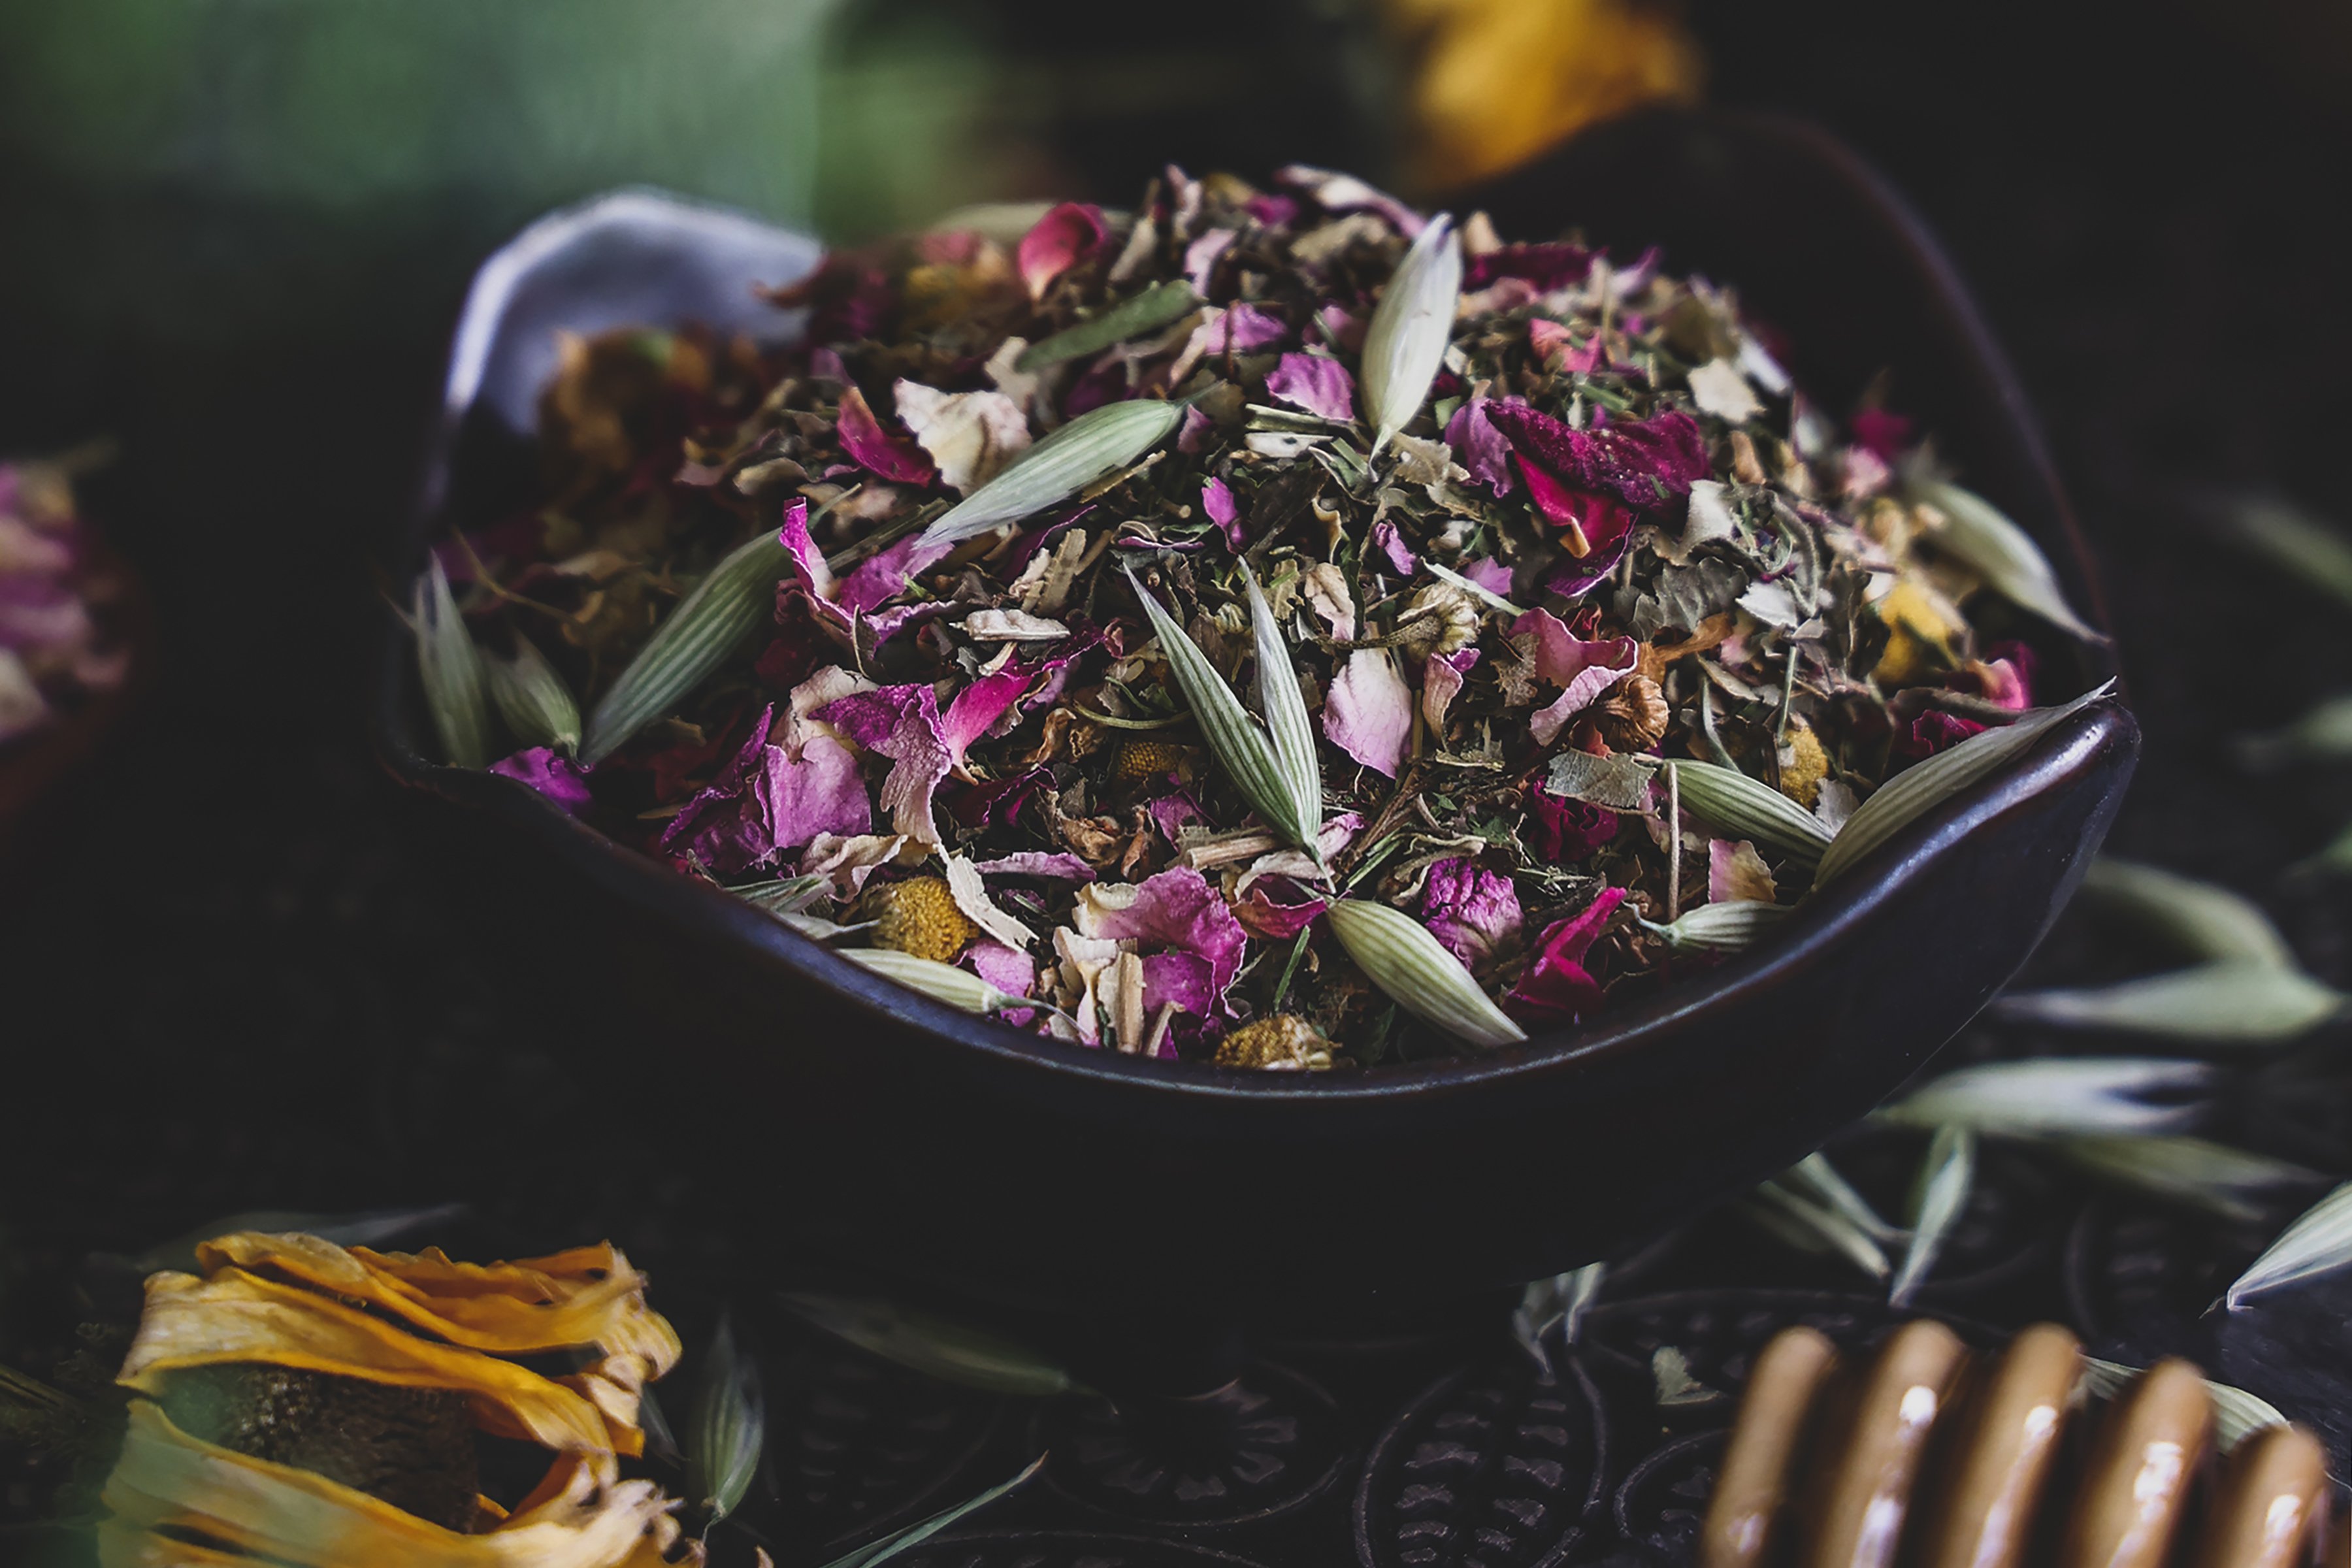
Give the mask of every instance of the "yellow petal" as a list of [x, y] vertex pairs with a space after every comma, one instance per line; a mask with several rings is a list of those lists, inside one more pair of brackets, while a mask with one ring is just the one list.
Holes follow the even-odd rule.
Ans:
[[161, 1393], [175, 1370], [222, 1363], [261, 1362], [411, 1387], [453, 1389], [468, 1394], [477, 1422], [492, 1433], [531, 1439], [559, 1450], [640, 1452], [643, 1436], [632, 1426], [614, 1426], [587, 1396], [509, 1361], [418, 1337], [396, 1324], [301, 1286], [227, 1268], [206, 1279], [170, 1271], [149, 1277], [143, 1316], [117, 1382], [151, 1396]]
[[488, 1265], [454, 1262], [436, 1247], [416, 1255], [378, 1253], [362, 1247], [346, 1249], [310, 1235], [246, 1233], [222, 1237], [197, 1247], [198, 1266], [210, 1272], [226, 1268], [301, 1282], [393, 1314], [424, 1332], [455, 1344], [502, 1356], [592, 1347], [603, 1354], [574, 1376], [558, 1380], [595, 1402], [620, 1428], [635, 1429], [637, 1391], [675, 1366], [681, 1346], [671, 1326], [646, 1303], [646, 1279], [610, 1244], [572, 1249], [546, 1258]]
[[459, 1535], [310, 1472], [249, 1458], [187, 1436], [150, 1402], [133, 1401], [121, 1457], [101, 1496], [109, 1515], [98, 1532], [100, 1568], [165, 1568], [169, 1565], [310, 1568], [654, 1568], [678, 1536], [670, 1504], [650, 1480], [620, 1480], [614, 1460], [600, 1455], [566, 1455], [514, 1513], [483, 1534]]

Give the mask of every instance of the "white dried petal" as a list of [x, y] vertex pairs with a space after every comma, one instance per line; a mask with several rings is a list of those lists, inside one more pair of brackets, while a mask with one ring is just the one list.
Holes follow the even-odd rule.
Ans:
[[[1049, 641], [1067, 637], [1070, 629], [1062, 622], [1028, 614], [1022, 610], [987, 609], [974, 613], [959, 625], [966, 636], [976, 641]], [[1040, 561], [1046, 559], [1041, 552]]]
[[1743, 424], [1763, 413], [1763, 405], [1756, 395], [1739, 363], [1717, 357], [1690, 371], [1687, 381], [1695, 402], [1702, 412], [1734, 425]]
[[934, 462], [943, 483], [961, 495], [988, 481], [1033, 444], [1023, 405], [1001, 390], [948, 393], [903, 378], [893, 384], [897, 415]]

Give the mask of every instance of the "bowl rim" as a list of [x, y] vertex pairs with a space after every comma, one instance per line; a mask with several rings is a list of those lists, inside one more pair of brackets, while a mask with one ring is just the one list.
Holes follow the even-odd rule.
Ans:
[[[1523, 1043], [1467, 1057], [1325, 1073], [1264, 1073], [1086, 1047], [954, 1009], [866, 970], [720, 888], [689, 877], [595, 830], [517, 780], [430, 762], [413, 744], [405, 626], [388, 599], [381, 606], [371, 728], [380, 763], [398, 784], [484, 815], [699, 943], [730, 949], [789, 985], [817, 985], [931, 1058], [920, 1069], [1013, 1077], [1039, 1087], [1146, 1100], [1165, 1107], [1256, 1108], [1285, 1117], [1302, 1103], [1381, 1111], [1408, 1094], [1418, 1101], [1483, 1094], [1490, 1085], [1573, 1078], [1636, 1048], [1663, 1028], [1703, 1026], [1707, 1014], [1734, 1011], [1793, 972], [1830, 961], [1846, 934], [1899, 896], [1927, 864], [1960, 851], [1976, 829], [2037, 799], [2137, 738], [2137, 725], [2120, 695], [2104, 696], [2058, 721], [2018, 760], [1889, 836], [1832, 888], [1811, 892], [1771, 941], [1582, 1026], [1535, 1034]], [[1967, 367], [2049, 503], [2095, 625], [2106, 620], [2085, 548], [2018, 380], [1949, 259], [1906, 200], [1842, 142], [1816, 126], [1776, 116], [1707, 110], [1671, 112], [1718, 131], [1782, 141], [1820, 162], [1874, 212], [1910, 258], [1931, 306], [1948, 319], [1971, 363]], [[505, 304], [529, 263], [605, 223], [666, 220], [705, 230], [761, 221], [706, 202], [635, 185], [593, 196], [536, 219], [482, 264], [453, 332], [447, 383], [417, 494], [395, 540], [404, 577], [440, 519], [457, 437]]]

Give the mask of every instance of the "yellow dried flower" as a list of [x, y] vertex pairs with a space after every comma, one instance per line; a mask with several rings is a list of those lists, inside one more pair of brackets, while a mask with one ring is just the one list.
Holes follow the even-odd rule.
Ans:
[[1221, 1067], [1263, 1070], [1323, 1069], [1330, 1067], [1330, 1044], [1308, 1021], [1296, 1015], [1277, 1014], [1248, 1023], [1222, 1040], [1213, 1059]]
[[1953, 665], [1952, 641], [1964, 628], [1939, 595], [1918, 583], [1905, 581], [1898, 584], [1873, 606], [1877, 616], [1889, 632], [1889, 641], [1872, 674], [1882, 686], [1900, 686], [1916, 682]]
[[1176, 771], [1185, 760], [1185, 749], [1176, 743], [1156, 740], [1131, 740], [1123, 743], [1114, 766], [1113, 777], [1119, 782], [1136, 782]]
[[1781, 751], [1778, 784], [1782, 794], [1811, 810], [1817, 805], [1821, 785], [1829, 772], [1828, 758], [1816, 733], [1801, 721], [1792, 721]]
[[[669, 1325], [646, 1306], [644, 1279], [609, 1245], [510, 1264], [462, 1265], [434, 1249], [414, 1256], [341, 1247], [311, 1235], [235, 1233], [198, 1246], [195, 1274], [164, 1271], [149, 1278], [146, 1308], [118, 1381], [133, 1393], [125, 1445], [103, 1491], [97, 1554], [103, 1563], [273, 1564], [273, 1568], [366, 1568], [427, 1562], [454, 1568], [652, 1568], [680, 1545], [674, 1502], [653, 1481], [620, 1478], [617, 1458], [641, 1452], [640, 1390], [676, 1363], [680, 1346]], [[447, 1484], [470, 1473], [476, 1429], [553, 1449], [545, 1479], [509, 1514], [475, 1495], [451, 1504]], [[463, 1445], [452, 1457], [425, 1451], [447, 1439]], [[525, 1363], [579, 1370], [551, 1376]]]
[[940, 877], [919, 877], [885, 885], [869, 892], [866, 901], [868, 916], [877, 921], [873, 935], [874, 945], [891, 948], [940, 963], [952, 963], [979, 933], [979, 928], [957, 905], [947, 881]]
[[1465, 593], [1449, 584], [1440, 583], [1423, 587], [1414, 594], [1399, 623], [1404, 650], [1416, 658], [1452, 653], [1469, 644], [1478, 635], [1479, 607]]

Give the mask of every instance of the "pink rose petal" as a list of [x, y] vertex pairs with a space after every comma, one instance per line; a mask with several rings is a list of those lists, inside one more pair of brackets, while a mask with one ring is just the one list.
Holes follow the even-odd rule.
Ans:
[[935, 473], [931, 463], [912, 437], [887, 432], [854, 383], [844, 389], [836, 422], [836, 434], [849, 458], [883, 479], [909, 484], [928, 484]]
[[1052, 282], [1071, 267], [1097, 251], [1108, 237], [1108, 228], [1100, 209], [1090, 205], [1066, 202], [1051, 208], [1024, 237], [1017, 247], [1016, 266], [1033, 300], [1040, 298]]
[[489, 771], [516, 780], [544, 795], [571, 816], [580, 816], [592, 802], [584, 773], [573, 761], [544, 747], [526, 749], [489, 764]]
[[1325, 737], [1360, 763], [1393, 779], [1404, 759], [1412, 725], [1413, 697], [1385, 649], [1358, 649], [1351, 653], [1345, 667], [1331, 682], [1321, 720]]
[[1518, 942], [1523, 920], [1522, 908], [1511, 878], [1486, 869], [1468, 858], [1452, 858], [1429, 866], [1420, 914], [1423, 924], [1445, 948], [1466, 965], [1476, 968]]
[[1635, 668], [1640, 647], [1634, 637], [1623, 637], [1586, 641], [1574, 637], [1563, 623], [1545, 610], [1533, 610], [1519, 617], [1511, 627], [1512, 637], [1532, 636], [1534, 662], [1538, 678], [1563, 688], [1561, 697], [1531, 717], [1531, 729], [1538, 743], [1550, 744], [1569, 721]]
[[1315, 354], [1290, 353], [1283, 354], [1266, 381], [1266, 391], [1273, 398], [1320, 418], [1345, 423], [1355, 420], [1354, 383], [1347, 369], [1336, 360]]
[[1523, 1022], [1537, 1025], [1573, 1025], [1593, 1015], [1603, 998], [1600, 985], [1582, 966], [1582, 960], [1625, 898], [1622, 889], [1610, 888], [1603, 890], [1582, 912], [1556, 923], [1544, 933], [1535, 960], [1506, 999], [1506, 1010]]

